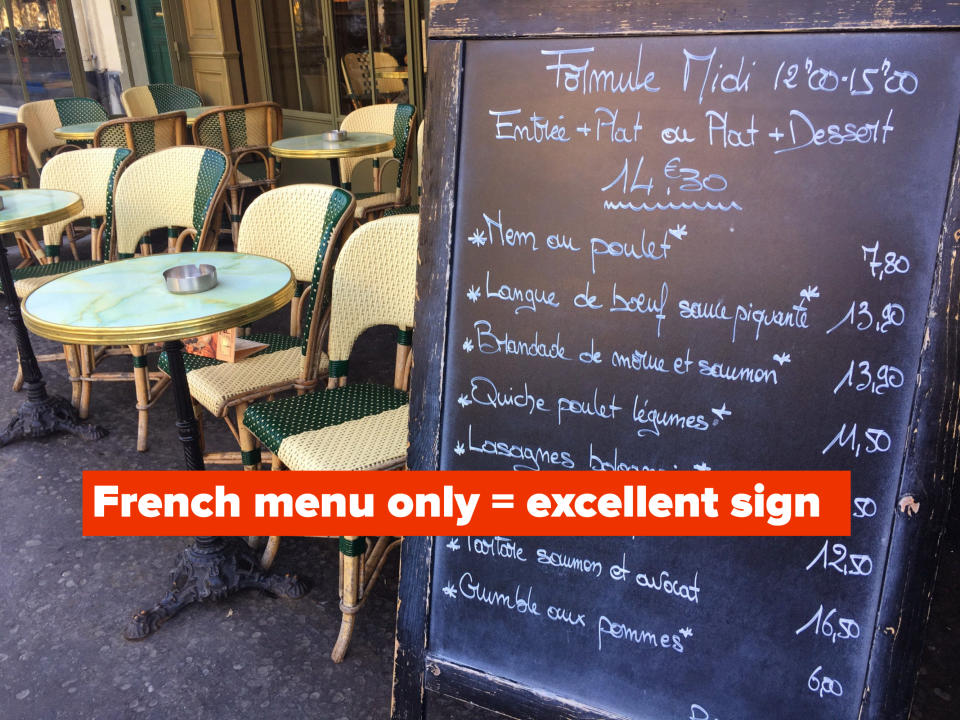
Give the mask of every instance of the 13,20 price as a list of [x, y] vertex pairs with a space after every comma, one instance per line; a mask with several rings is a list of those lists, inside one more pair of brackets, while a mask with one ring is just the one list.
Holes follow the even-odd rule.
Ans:
[[901, 326], [905, 321], [905, 311], [902, 305], [895, 303], [887, 303], [876, 316], [868, 301], [855, 301], [851, 303], [849, 309], [838, 323], [825, 332], [829, 334], [846, 324], [850, 324], [858, 331], [863, 332], [871, 329], [881, 334], [886, 334], [889, 330]]

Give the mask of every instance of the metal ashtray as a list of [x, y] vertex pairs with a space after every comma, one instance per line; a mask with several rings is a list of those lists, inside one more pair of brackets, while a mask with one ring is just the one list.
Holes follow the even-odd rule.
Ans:
[[186, 264], [167, 269], [163, 274], [168, 291], [177, 294], [187, 294], [203, 292], [215, 287], [218, 283], [215, 266], [207, 264]]
[[332, 130], [322, 134], [322, 138], [327, 141], [332, 142], [338, 142], [346, 140], [348, 135], [347, 131], [341, 130]]

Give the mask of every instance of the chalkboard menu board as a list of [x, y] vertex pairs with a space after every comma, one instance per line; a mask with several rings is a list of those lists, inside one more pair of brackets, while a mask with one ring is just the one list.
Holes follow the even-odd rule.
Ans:
[[[709, 720], [753, 718], [853, 720], [873, 713], [871, 677], [887, 682], [889, 645], [900, 630], [885, 614], [905, 557], [894, 524], [917, 508], [917, 497], [904, 494], [913, 444], [924, 420], [931, 347], [943, 330], [941, 272], [960, 108], [960, 42], [956, 33], [899, 31], [466, 40], [456, 48], [461, 66], [456, 173], [426, 186], [453, 193], [441, 375], [420, 374], [441, 388], [430, 446], [439, 469], [594, 470], [851, 469], [851, 537], [777, 539], [446, 537], [429, 542], [429, 638], [417, 661], [426, 663], [426, 685], [520, 717], [552, 717], [542, 712], [490, 701], [475, 678], [498, 678], [534, 708], [550, 707], [550, 697], [574, 716]], [[424, 560], [405, 549], [404, 564]]]

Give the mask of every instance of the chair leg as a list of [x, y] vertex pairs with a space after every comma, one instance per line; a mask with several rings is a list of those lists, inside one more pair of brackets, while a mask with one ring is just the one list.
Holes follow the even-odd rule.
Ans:
[[191, 397], [193, 412], [197, 425], [198, 439], [201, 453], [206, 453], [205, 438], [205, 434], [204, 430], [202, 406], [195, 400]]
[[19, 392], [22, 388], [24, 380], [23, 371], [21, 366], [19, 362], [19, 356], [18, 354], [17, 368], [17, 372], [12, 388], [14, 392]]
[[236, 425], [241, 449], [241, 453], [244, 470], [251, 471], [260, 469], [260, 460], [253, 455], [259, 455], [259, 444], [257, 438], [247, 429], [243, 423], [243, 417], [248, 406], [248, 403], [239, 403], [235, 409]]
[[234, 249], [236, 252], [241, 214], [241, 199], [237, 189], [231, 188], [229, 191], [229, 218], [231, 225], [232, 240]]
[[79, 260], [79, 256], [77, 248], [75, 242], [75, 237], [73, 227], [71, 223], [66, 226], [66, 232], [68, 244], [74, 260]]
[[64, 345], [64, 353], [68, 372], [71, 382], [71, 403], [75, 409], [79, 410], [81, 402], [82, 390], [83, 383], [81, 379], [81, 373], [78, 353], [80, 349], [78, 346], [70, 345]]
[[[340, 663], [344, 658], [350, 644], [356, 620], [356, 615], [360, 608], [361, 570], [363, 559], [363, 553], [352, 555], [345, 554], [341, 548], [340, 556], [341, 566], [341, 578], [340, 607], [342, 614], [341, 627], [334, 647], [331, 653], [331, 659], [336, 663]], [[354, 542], [358, 540], [359, 536], [346, 536], [342, 539], [348, 542]]]
[[[79, 357], [80, 373], [82, 377], [88, 378], [92, 375], [96, 361], [93, 346], [75, 346], [77, 354]], [[89, 417], [90, 397], [92, 382], [81, 380], [80, 397], [79, 401], [78, 414], [81, 419], [85, 419]]]
[[133, 358], [133, 369], [136, 393], [138, 416], [138, 424], [137, 447], [138, 452], [143, 452], [148, 449], [147, 436], [150, 399], [150, 385], [144, 345], [129, 345]]

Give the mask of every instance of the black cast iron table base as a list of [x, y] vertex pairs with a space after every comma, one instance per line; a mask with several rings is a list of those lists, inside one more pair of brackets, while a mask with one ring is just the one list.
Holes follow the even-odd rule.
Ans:
[[[290, 598], [300, 598], [308, 592], [308, 584], [294, 575], [280, 575], [264, 571], [260, 568], [256, 557], [247, 545], [240, 540], [217, 537], [197, 537], [193, 545], [180, 553], [171, 575], [172, 587], [157, 604], [136, 614], [125, 630], [124, 635], [129, 641], [142, 639], [154, 632], [166, 621], [184, 608], [196, 602], [224, 600], [235, 592], [246, 589], [258, 589], [271, 595]], [[193, 412], [182, 354], [183, 344], [178, 340], [164, 342], [163, 348], [167, 355], [171, 385], [177, 411], [177, 428], [184, 450], [186, 469], [191, 470], [205, 470], [203, 456], [200, 446], [198, 428]]]
[[168, 619], [190, 604], [209, 600], [220, 601], [238, 591], [246, 589], [258, 589], [274, 596], [300, 598], [308, 592], [307, 584], [293, 575], [279, 575], [262, 571], [255, 555], [243, 541], [216, 537], [198, 537], [193, 545], [180, 553], [172, 574], [172, 587], [156, 605], [135, 615], [124, 631], [125, 639], [138, 640], [151, 634]]
[[0, 434], [0, 447], [19, 439], [39, 439], [65, 430], [86, 440], [99, 440], [107, 435], [106, 429], [83, 423], [70, 403], [61, 397], [47, 394], [44, 381], [22, 316], [14, 282], [7, 258], [6, 242], [10, 238], [4, 235], [0, 240], [0, 280], [7, 305], [7, 316], [14, 329], [27, 398], [18, 409], [17, 415]]

